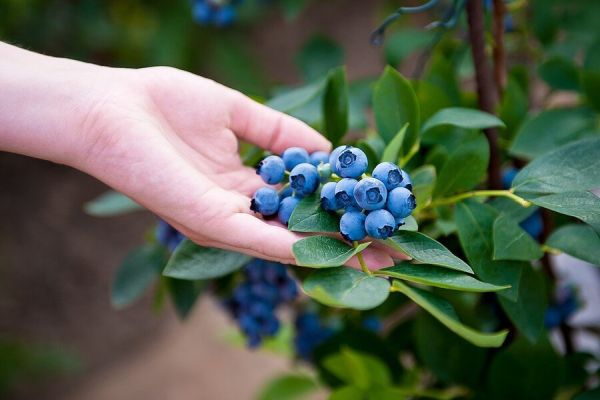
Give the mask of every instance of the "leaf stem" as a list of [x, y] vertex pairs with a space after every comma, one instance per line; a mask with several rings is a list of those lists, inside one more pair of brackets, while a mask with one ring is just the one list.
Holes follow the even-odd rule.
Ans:
[[[357, 258], [363, 272], [369, 275], [372, 275], [372, 273], [367, 266], [362, 254], [362, 251], [361, 251], [357, 253]], [[353, 247], [356, 248], [357, 248], [359, 244], [358, 241], [353, 241]]]
[[501, 197], [505, 197], [509, 198], [519, 204], [523, 207], [529, 207], [532, 203], [513, 193], [512, 189], [510, 190], [481, 190], [462, 193], [457, 195], [445, 198], [438, 199], [431, 202], [427, 207], [431, 208], [439, 206], [453, 204], [458, 202], [462, 200], [474, 197], [487, 197], [492, 196]]

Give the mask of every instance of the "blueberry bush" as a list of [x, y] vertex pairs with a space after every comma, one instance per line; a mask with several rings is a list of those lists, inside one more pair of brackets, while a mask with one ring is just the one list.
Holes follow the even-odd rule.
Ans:
[[[297, 264], [286, 266], [223, 250], [197, 246], [161, 220], [144, 245], [132, 252], [117, 271], [112, 294], [113, 305], [123, 308], [154, 286], [158, 305], [169, 296], [181, 318], [187, 316], [200, 295], [212, 294], [235, 322], [249, 348], [281, 349], [299, 363], [311, 367], [276, 378], [258, 396], [262, 399], [300, 399], [320, 389], [329, 392], [330, 399], [463, 398], [509, 399], [599, 399], [597, 355], [581, 350], [573, 340], [579, 329], [599, 340], [598, 328], [573, 327], [569, 319], [582, 305], [577, 287], [557, 281], [553, 255], [563, 253], [600, 266], [600, 199], [594, 190], [600, 188], [600, 37], [596, 26], [600, 13], [600, 3], [581, 1], [429, 0], [416, 7], [402, 7], [385, 16], [367, 40], [381, 47], [386, 66], [379, 77], [348, 81], [341, 49], [331, 40], [315, 36], [302, 48], [298, 61], [304, 83], [280, 90], [264, 102], [273, 108], [302, 119], [325, 135], [335, 146], [331, 154], [293, 147], [280, 154], [268, 154], [245, 144], [240, 149], [248, 165], [254, 165], [265, 184], [247, 205], [258, 217], [277, 220], [293, 231], [306, 235], [292, 247]], [[214, 2], [193, 1], [193, 17], [200, 22], [224, 27], [233, 22], [238, 2]], [[137, 209], [136, 204], [116, 193], [109, 193], [85, 206], [93, 215], [112, 215]], [[370, 268], [361, 254], [367, 247], [392, 250], [407, 256], [381, 269]], [[413, 13], [434, 21], [421, 30], [403, 28], [402, 21]], [[344, 266], [355, 256], [361, 268]], [[301, 2], [288, 1], [293, 11]], [[412, 59], [412, 72], [404, 65]]]

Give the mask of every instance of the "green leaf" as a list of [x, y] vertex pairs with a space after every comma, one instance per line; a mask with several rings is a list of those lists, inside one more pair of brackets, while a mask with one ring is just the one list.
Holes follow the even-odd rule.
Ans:
[[400, 226], [397, 230], [404, 231], [418, 231], [418, 224], [415, 218], [412, 215], [407, 217], [404, 220], [404, 225]]
[[482, 397], [494, 400], [514, 399], [519, 400], [545, 400], [554, 398], [562, 379], [562, 359], [557, 355], [549, 341], [545, 338], [533, 346], [521, 338], [517, 338], [509, 347], [503, 350], [493, 358], [487, 379], [488, 393]]
[[554, 150], [558, 147], [597, 133], [594, 132], [595, 116], [593, 112], [587, 108], [578, 107], [580, 108], [567, 108], [546, 110], [541, 112], [525, 122], [520, 128], [516, 134], [509, 151], [514, 156], [530, 159], [540, 156]]
[[487, 141], [483, 135], [478, 134], [465, 140], [450, 154], [449, 158], [440, 170], [433, 193], [433, 197], [437, 198], [463, 191], [470, 190], [483, 180], [486, 174], [489, 158], [489, 146]]
[[143, 295], [144, 293], [160, 275], [160, 272], [168, 260], [168, 256], [165, 250], [162, 246], [146, 244], [129, 253], [120, 266], [116, 273], [111, 290], [111, 302], [114, 307], [118, 308], [122, 308], [132, 303]]
[[498, 215], [497, 211], [491, 207], [473, 200], [457, 203], [455, 218], [460, 243], [475, 273], [482, 281], [501, 286], [511, 285], [511, 287], [498, 293], [502, 297], [506, 297], [512, 300], [516, 300], [519, 292], [519, 285], [523, 263], [512, 261], [493, 261], [493, 224]]
[[428, 312], [440, 322], [452, 331], [461, 337], [479, 347], [500, 347], [508, 334], [508, 330], [492, 333], [479, 332], [462, 324], [459, 319], [452, 305], [445, 300], [434, 295], [433, 293], [406, 285], [396, 280], [393, 283], [393, 290], [404, 294]]
[[205, 281], [193, 281], [170, 278], [165, 278], [167, 281], [167, 285], [168, 291], [178, 316], [182, 319], [187, 318], [201, 293], [202, 293], [205, 286]]
[[596, 232], [590, 227], [582, 224], [569, 224], [561, 227], [554, 231], [548, 238], [546, 242], [547, 246], [558, 249], [572, 256], [588, 262], [600, 267], [600, 238]]
[[508, 216], [501, 215], [494, 221], [493, 232], [494, 251], [493, 256], [493, 260], [521, 260], [525, 261], [534, 260], [541, 258], [543, 254], [538, 243], [524, 230], [520, 227], [518, 223]]
[[329, 397], [328, 400], [365, 400], [365, 393], [360, 389], [353, 386], [344, 386], [334, 390]]
[[505, 128], [505, 124], [497, 117], [491, 114], [479, 110], [466, 108], [453, 107], [451, 108], [446, 108], [439, 111], [429, 118], [424, 124], [421, 131], [424, 132], [435, 127], [448, 125], [467, 129], [475, 129], [480, 130], [495, 127]]
[[409, 125], [403, 143], [401, 147], [402, 151], [409, 151], [417, 141], [420, 125], [419, 106], [414, 92], [409, 82], [399, 73], [394, 69], [388, 66], [376, 84], [373, 93], [373, 106], [377, 128], [379, 133], [386, 143], [391, 142], [394, 137], [407, 122]]
[[297, 265], [301, 266], [319, 268], [335, 267], [343, 265], [351, 258], [366, 248], [370, 242], [360, 244], [355, 248], [340, 240], [327, 236], [310, 236], [299, 240], [294, 244], [292, 248]]
[[572, 191], [581, 191], [600, 187], [600, 147], [600, 136], [581, 140], [561, 147], [534, 160], [519, 172], [513, 181], [512, 188], [519, 194], [537, 194], [556, 193]]
[[413, 184], [413, 194], [416, 196], [417, 210], [419, 210], [428, 204], [431, 200], [432, 195], [436, 180], [436, 171], [434, 165], [423, 165], [410, 173]]
[[510, 286], [498, 286], [479, 281], [470, 275], [455, 271], [431, 265], [419, 264], [402, 263], [397, 265], [376, 271], [376, 275], [383, 275], [420, 284], [454, 290], [473, 292], [490, 292], [503, 290]]
[[317, 34], [311, 37], [304, 45], [296, 58], [296, 62], [300, 70], [305, 81], [313, 81], [328, 73], [328, 71], [343, 64], [344, 53], [342, 48], [336, 42], [325, 36]]
[[108, 191], [84, 205], [84, 211], [88, 214], [97, 217], [106, 217], [123, 215], [135, 211], [144, 209], [144, 208], [123, 194], [113, 191]]
[[530, 265], [522, 264], [522, 274], [519, 287], [518, 299], [514, 301], [504, 297], [499, 297], [500, 304], [510, 319], [521, 333], [532, 343], [537, 341], [544, 328], [544, 316], [547, 306], [547, 300], [544, 279], [541, 273], [534, 270]]
[[278, 376], [267, 383], [260, 393], [257, 398], [259, 400], [299, 400], [303, 398], [319, 389], [319, 385], [314, 378], [303, 374], [286, 374]]
[[598, 39], [587, 49], [582, 72], [582, 85], [587, 101], [596, 111], [600, 111], [600, 39]]
[[570, 90], [577, 91], [580, 87], [580, 72], [577, 66], [570, 60], [562, 56], [552, 56], [541, 64], [538, 68], [538, 74], [551, 88], [559, 90]]
[[374, 308], [383, 303], [388, 298], [390, 285], [389, 281], [383, 278], [368, 275], [360, 271], [347, 267], [337, 267], [317, 270], [310, 274], [307, 279], [303, 282], [303, 289], [306, 294], [316, 300], [328, 306], [364, 310]]
[[408, 126], [407, 122], [387, 145], [385, 149], [382, 157], [380, 161], [383, 162], [387, 162], [398, 163], [401, 147], [405, 137]]
[[234, 271], [239, 269], [251, 260], [251, 257], [243, 254], [215, 248], [211, 248], [199, 246], [188, 239], [186, 239], [176, 248], [167, 265], [163, 272], [163, 275], [174, 278], [189, 280], [211, 279], [224, 276]]
[[306, 105], [323, 94], [327, 81], [328, 80], [324, 78], [312, 83], [291, 89], [283, 91], [269, 100], [266, 105], [276, 110], [287, 113], [291, 113], [296, 110]]
[[329, 73], [324, 95], [323, 98], [323, 129], [325, 136], [336, 146], [346, 133], [348, 129], [349, 119], [348, 85], [346, 77], [346, 71], [344, 67], [340, 67], [333, 70]]
[[384, 44], [385, 58], [388, 64], [395, 66], [399, 65], [406, 57], [418, 50], [427, 46], [434, 39], [434, 33], [430, 31], [425, 31], [421, 29], [404, 29], [392, 33], [387, 37]]
[[474, 273], [470, 266], [450, 252], [447, 248], [435, 240], [419, 232], [404, 231], [400, 231], [388, 239], [380, 242], [404, 253], [416, 260], [422, 263], [431, 264], [469, 273]]
[[513, 138], [518, 128], [526, 116], [529, 108], [529, 100], [525, 91], [514, 76], [510, 75], [508, 80], [501, 103], [500, 102], [498, 114], [502, 121], [504, 121], [507, 127], [505, 133], [508, 138]]
[[290, 217], [288, 224], [289, 230], [296, 232], [339, 232], [339, 220], [337, 216], [322, 209], [320, 205], [320, 199], [316, 195], [312, 195], [301, 200], [296, 207]]
[[534, 197], [526, 196], [528, 200], [537, 205], [559, 213], [575, 217], [592, 226], [600, 235], [600, 198], [591, 192], [585, 191], [573, 192], [558, 193], [544, 196]]
[[391, 384], [391, 378], [389, 368], [381, 361], [372, 355], [356, 351], [347, 347], [343, 347], [340, 353], [333, 354], [324, 359], [323, 363], [323, 367], [345, 383], [350, 384], [360, 389], [365, 390], [375, 387], [387, 386]]

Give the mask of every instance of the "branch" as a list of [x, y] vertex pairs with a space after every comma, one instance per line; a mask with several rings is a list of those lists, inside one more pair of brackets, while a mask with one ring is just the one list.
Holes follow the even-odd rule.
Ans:
[[[483, 2], [480, 0], [468, 0], [466, 7], [469, 30], [469, 37], [475, 70], [479, 108], [484, 111], [493, 114], [495, 113], [495, 109], [498, 99], [497, 91], [495, 87], [489, 63], [485, 53], [485, 36], [484, 23]], [[497, 130], [494, 128], [483, 130], [490, 145], [490, 161], [488, 169], [488, 186], [493, 189], [501, 189], [500, 154], [498, 143]]]
[[504, 43], [504, 22], [506, 10], [506, 6], [503, 0], [493, 0], [493, 27], [494, 45], [493, 49], [494, 67], [494, 76], [499, 96], [501, 97], [502, 94], [506, 85], [506, 57]]

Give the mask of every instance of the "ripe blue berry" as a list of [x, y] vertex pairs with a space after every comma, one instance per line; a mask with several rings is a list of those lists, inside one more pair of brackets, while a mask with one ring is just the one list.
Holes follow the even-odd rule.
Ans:
[[236, 16], [236, 12], [234, 7], [230, 5], [225, 5], [219, 8], [218, 8], [215, 14], [215, 25], [221, 27], [228, 26], [232, 24]]
[[357, 241], [361, 240], [365, 238], [367, 233], [365, 229], [365, 220], [366, 216], [362, 212], [358, 211], [348, 211], [341, 216], [340, 223], [340, 232], [343, 237], [347, 240], [352, 241]]
[[329, 158], [330, 154], [324, 151], [316, 151], [310, 155], [310, 163], [313, 165], [318, 167], [321, 164], [325, 164], [329, 162]]
[[374, 169], [372, 174], [373, 178], [375, 178], [383, 182], [387, 190], [390, 191], [397, 187], [400, 187], [403, 179], [402, 173], [399, 167], [394, 164], [390, 162], [384, 162], [377, 165]]
[[290, 185], [286, 185], [286, 186], [278, 191], [280, 200], [282, 200], [287, 197], [292, 196], [293, 192], [293, 190]]
[[324, 210], [329, 211], [334, 211], [338, 209], [337, 201], [335, 196], [336, 182], [328, 182], [322, 186], [320, 196], [321, 206]]
[[212, 22], [215, 16], [215, 12], [211, 6], [205, 2], [197, 1], [193, 4], [192, 9], [193, 19], [198, 23], [203, 25], [208, 24]]
[[157, 227], [155, 233], [157, 241], [166, 247], [172, 252], [186, 237], [178, 231], [169, 224], [160, 218]]
[[329, 163], [331, 168], [332, 173], [334, 173], [339, 176], [339, 171], [338, 171], [336, 166], [337, 160], [342, 151], [348, 148], [350, 148], [350, 146], [342, 145], [334, 149], [330, 155], [329, 159]]
[[296, 352], [299, 357], [306, 360], [310, 360], [314, 349], [324, 342], [334, 334], [334, 331], [329, 327], [324, 325], [317, 314], [312, 312], [306, 312], [297, 315], [295, 322], [295, 328], [296, 335], [294, 339], [294, 343]]
[[412, 212], [416, 206], [416, 200], [414, 195], [407, 188], [399, 187], [389, 192], [386, 207], [387, 205], [387, 210], [391, 212], [395, 217], [400, 218], [405, 218], [409, 216]]
[[384, 185], [380, 180], [373, 178], [363, 178], [356, 186], [354, 192], [354, 197], [358, 205], [365, 210], [374, 210], [383, 208], [387, 198], [387, 190]]
[[273, 215], [278, 212], [279, 204], [279, 197], [278, 192], [273, 189], [269, 187], [262, 187], [257, 190], [254, 195], [251, 201], [250, 209], [263, 215], [264, 216], [268, 216]]
[[296, 166], [302, 163], [309, 163], [309, 157], [308, 153], [305, 149], [298, 147], [291, 147], [283, 152], [282, 156], [283, 162], [284, 160], [286, 170], [290, 171]]
[[405, 170], [401, 169], [402, 176], [401, 187], [403, 187], [407, 189], [412, 191], [413, 187], [411, 178]]
[[354, 208], [358, 207], [354, 195], [355, 188], [358, 182], [357, 180], [349, 178], [345, 178], [337, 182], [335, 189], [335, 197], [338, 208]]
[[405, 224], [405, 218], [394, 217], [395, 219], [396, 225], [396, 229], [397, 229]]
[[256, 173], [261, 176], [261, 177], [265, 183], [273, 185], [281, 182], [285, 175], [285, 165], [282, 159], [277, 156], [271, 155], [259, 162], [256, 169]]
[[301, 199], [291, 196], [285, 198], [280, 202], [278, 214], [278, 218], [281, 223], [287, 225], [290, 217], [300, 200]]
[[340, 153], [336, 160], [335, 169], [339, 172], [338, 175], [345, 178], [358, 178], [367, 170], [368, 164], [368, 160], [366, 154], [360, 149], [352, 147], [348, 147], [340, 152]]
[[370, 212], [365, 219], [365, 228], [369, 236], [370, 236], [376, 239], [386, 239], [392, 235], [394, 230], [396, 226], [396, 222], [393, 215], [389, 211], [382, 209], [381, 209]]
[[289, 179], [290, 185], [294, 191], [302, 196], [306, 196], [315, 192], [319, 185], [320, 181], [318, 172], [316, 167], [307, 163], [302, 163], [297, 165], [291, 170]]

